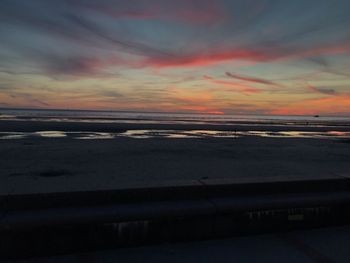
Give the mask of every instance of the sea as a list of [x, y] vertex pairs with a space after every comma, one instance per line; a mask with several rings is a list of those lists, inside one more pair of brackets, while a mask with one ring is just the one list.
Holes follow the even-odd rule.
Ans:
[[[196, 130], [175, 130], [129, 130], [123, 133], [87, 132], [47, 131], [38, 131], [33, 133], [13, 132], [0, 132], [0, 139], [21, 139], [36, 136], [47, 138], [65, 138], [70, 137], [78, 139], [112, 139], [118, 137], [125, 137], [142, 139], [158, 137], [165, 138], [206, 138], [210, 137], [229, 138], [235, 138], [245, 136], [274, 137], [285, 138], [295, 137], [302, 138], [350, 138], [350, 116], [318, 116], [268, 115], [235, 115], [229, 114], [221, 115], [182, 113], [142, 112], [108, 111], [80, 110], [33, 109], [12, 109], [4, 108], [0, 110], [0, 126], [2, 120], [31, 121], [70, 122], [105, 123], [129, 123], [152, 124], [194, 124], [217, 125], [228, 125], [237, 124], [250, 126], [251, 130], [238, 132], [234, 131]], [[299, 131], [285, 131], [275, 132], [257, 131], [253, 129], [258, 125], [288, 125], [292, 127], [296, 126], [335, 127], [327, 132]], [[349, 131], [338, 131], [338, 127], [349, 127]]]
[[182, 113], [145, 112], [132, 112], [110, 111], [77, 110], [25, 109], [0, 109], [0, 119], [15, 120], [37, 120], [64, 121], [87, 122], [104, 122], [158, 123], [189, 123], [226, 124], [247, 122], [256, 123], [301, 123], [305, 122], [316, 123], [348, 123], [350, 126], [350, 116], [335, 116], [289, 115], [236, 115], [228, 114], [220, 115], [204, 114]]

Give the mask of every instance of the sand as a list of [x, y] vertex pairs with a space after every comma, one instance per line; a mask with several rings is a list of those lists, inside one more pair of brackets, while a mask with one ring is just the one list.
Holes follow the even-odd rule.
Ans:
[[0, 132], [30, 132], [50, 130], [53, 131], [80, 131], [103, 132], [122, 132], [128, 130], [133, 130], [137, 129], [144, 130], [154, 129], [159, 130], [210, 130], [233, 131], [247, 131], [251, 130], [258, 131], [316, 131], [331, 131], [335, 130], [340, 131], [350, 131], [350, 124], [338, 123], [322, 123], [322, 122], [315, 124], [300, 122], [296, 125], [292, 124], [288, 125], [282, 122], [281, 123], [267, 124], [242, 122], [233, 124], [228, 123], [214, 124], [199, 124], [157, 123], [100, 123], [78, 122], [38, 121], [26, 121], [0, 120]]
[[[171, 185], [200, 184], [204, 182], [224, 182], [275, 181], [350, 177], [350, 144], [345, 140], [333, 140], [319, 139], [243, 137], [239, 138], [179, 139], [154, 138], [148, 139], [117, 138], [109, 140], [78, 140], [70, 138], [32, 138], [17, 140], [0, 140], [0, 195], [14, 194], [75, 191], [128, 188], [161, 185]], [[75, 124], [65, 125], [61, 123], [52, 123], [48, 125], [41, 123], [32, 124], [25, 122], [0, 122], [0, 130], [23, 131], [40, 127], [40, 130], [51, 130], [58, 126], [62, 128], [53, 130], [74, 130], [74, 125], [80, 129], [82, 124]], [[114, 131], [131, 128], [145, 128], [137, 124], [129, 125], [125, 124], [121, 125], [109, 126], [103, 123], [109, 132], [113, 127]], [[86, 130], [105, 131], [102, 126], [83, 124]], [[177, 129], [187, 129], [192, 128], [177, 125]], [[238, 127], [230, 126], [231, 130]], [[295, 126], [288, 129], [295, 130]]]

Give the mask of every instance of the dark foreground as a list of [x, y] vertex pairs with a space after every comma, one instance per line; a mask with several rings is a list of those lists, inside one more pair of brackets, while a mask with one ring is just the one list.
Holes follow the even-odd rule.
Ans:
[[[79, 192], [1, 196], [0, 201], [2, 205], [0, 224], [0, 259], [8, 259], [31, 258], [62, 254], [77, 253], [98, 250], [175, 242], [181, 242], [268, 233], [284, 233], [290, 230], [350, 224], [350, 179], [338, 179], [280, 182], [269, 183], [221, 184], [206, 182], [195, 185], [159, 187], [105, 191]], [[286, 242], [296, 242], [292, 239], [286, 238]], [[295, 246], [300, 246], [297, 240]], [[350, 245], [346, 243], [342, 247]]]
[[[24, 258], [63, 253], [77, 253], [108, 248], [194, 240], [251, 234], [284, 232], [295, 229], [349, 224], [350, 186], [350, 145], [348, 139], [266, 138], [251, 136], [244, 136], [237, 138], [207, 138], [203, 139], [187, 138], [152, 138], [145, 139], [119, 138], [100, 140], [77, 140], [73, 138], [47, 138], [33, 137], [15, 140], [8, 139], [0, 140], [0, 227], [2, 255], [8, 258]], [[275, 236], [267, 236], [266, 246], [277, 246], [276, 256], [280, 254], [295, 256], [299, 262], [342, 262], [349, 247], [349, 240], [333, 238], [333, 242], [344, 242], [335, 250], [320, 251], [319, 245], [305, 245], [299, 240], [280, 233], [276, 242]], [[27, 123], [6, 122], [8, 126], [1, 126], [0, 131], [38, 131], [63, 130], [124, 132], [128, 127], [112, 127], [96, 125], [70, 126], [52, 123], [48, 126], [38, 122], [32, 126]], [[197, 253], [196, 246], [218, 249], [217, 244], [230, 248], [242, 247], [242, 252], [253, 248], [252, 252], [260, 253], [254, 238], [240, 238], [235, 241], [217, 241], [189, 245], [188, 252], [179, 250], [179, 254], [192, 257]], [[102, 260], [105, 255], [120, 255], [121, 260], [141, 260], [125, 251], [134, 251], [146, 255], [150, 252], [156, 259], [166, 259], [164, 255], [141, 248], [101, 254], [82, 254], [77, 257]], [[171, 129], [213, 128], [218, 129], [244, 130], [250, 127], [200, 127], [176, 126]], [[295, 130], [299, 127], [259, 126], [253, 130]], [[335, 127], [304, 127], [299, 130], [332, 131]], [[248, 263], [251, 255], [236, 252], [231, 257], [246, 256]], [[313, 239], [327, 232], [312, 232]], [[67, 260], [77, 260], [74, 256], [56, 259]], [[274, 255], [268, 255], [264, 259], [274, 259]], [[261, 236], [257, 240], [266, 238]]]
[[335, 227], [331, 228], [318, 229], [303, 231], [297, 231], [281, 234], [271, 234], [255, 236], [236, 237], [229, 239], [157, 245], [143, 247], [127, 248], [94, 252], [73, 254], [69, 255], [34, 258], [30, 260], [14, 261], [20, 263], [54, 263], [58, 262], [73, 263], [97, 262], [110, 263], [108, 262], [133, 263], [138, 263], [149, 262], [160, 263], [164, 262], [173, 263], [191, 263], [195, 262], [204, 263], [231, 262], [240, 262], [244, 263], [257, 262], [272, 263], [270, 262], [301, 263], [330, 262], [345, 263], [349, 263], [350, 253], [350, 227]]
[[255, 181], [274, 181], [350, 177], [350, 144], [343, 140], [309, 139], [291, 139], [248, 137], [241, 138], [181, 139], [135, 139], [119, 138], [111, 140], [77, 140], [65, 138], [42, 138], [18, 140], [0, 140], [0, 194], [11, 194], [49, 192], [76, 191], [108, 189], [115, 189], [166, 184], [182, 184], [182, 182], [205, 180], [226, 180], [238, 182]]

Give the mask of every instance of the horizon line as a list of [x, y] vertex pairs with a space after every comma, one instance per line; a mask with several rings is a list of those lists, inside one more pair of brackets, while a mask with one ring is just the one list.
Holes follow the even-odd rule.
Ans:
[[222, 112], [222, 114], [218, 114], [207, 112], [174, 112], [168, 111], [170, 112], [164, 111], [139, 111], [127, 110], [105, 109], [75, 109], [53, 108], [44, 108], [18, 107], [20, 108], [12, 107], [0, 107], [0, 110], [20, 110], [25, 111], [25, 110], [48, 111], [72, 111], [101, 112], [109, 112], [132, 113], [145, 113], [168, 114], [179, 114], [206, 115], [221, 116], [225, 115], [230, 116], [228, 115], [251, 116], [306, 116], [313, 117], [311, 116], [324, 117], [350, 117], [350, 113], [347, 115], [338, 114], [340, 115], [314, 114], [307, 114], [303, 115], [299, 114], [268, 114], [238, 113], [228, 113]]

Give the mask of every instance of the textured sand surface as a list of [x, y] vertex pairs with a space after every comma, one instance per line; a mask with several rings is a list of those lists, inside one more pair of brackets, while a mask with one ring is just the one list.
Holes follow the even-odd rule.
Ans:
[[38, 138], [18, 140], [0, 140], [0, 194], [10, 194], [65, 191], [108, 189], [165, 184], [201, 183], [197, 180], [242, 181], [258, 181], [331, 178], [346, 176], [350, 176], [350, 144], [346, 141], [338, 140], [306, 139], [291, 139], [248, 137], [225, 139], [221, 138], [203, 139], [138, 139], [118, 138], [110, 140], [78, 140], [66, 138]]

